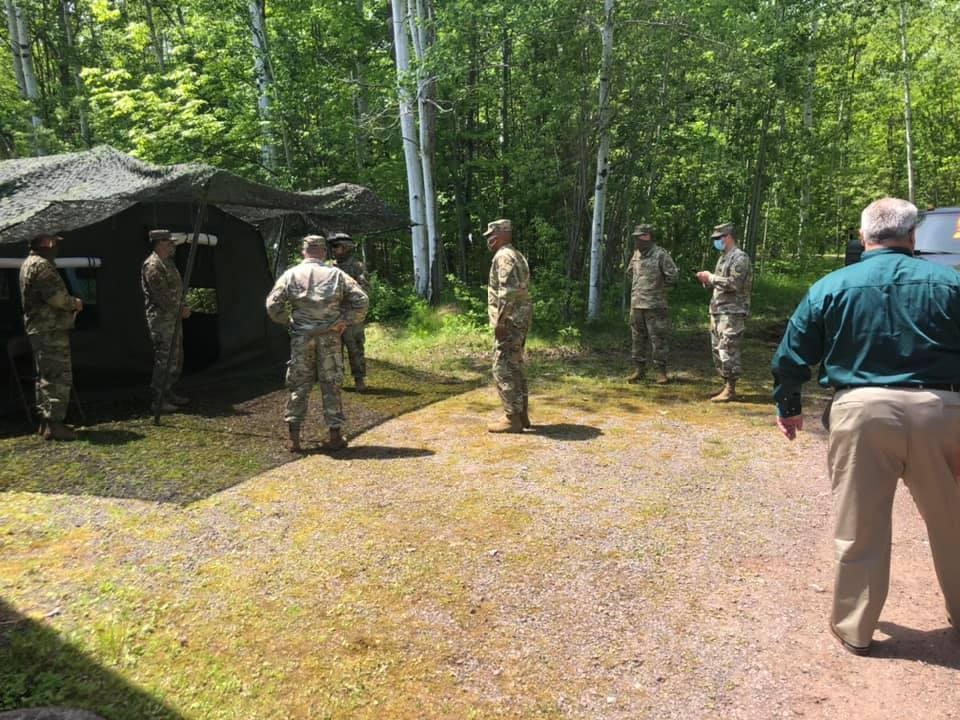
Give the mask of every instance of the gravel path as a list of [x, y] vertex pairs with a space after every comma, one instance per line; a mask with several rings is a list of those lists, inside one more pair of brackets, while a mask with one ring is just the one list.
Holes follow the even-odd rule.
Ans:
[[[808, 431], [790, 445], [774, 430], [766, 404], [692, 409], [688, 403], [650, 402], [614, 385], [583, 394], [560, 385], [539, 392], [530, 405], [535, 430], [520, 436], [491, 437], [482, 426], [496, 415], [496, 398], [490, 387], [469, 392], [385, 423], [362, 435], [341, 458], [313, 454], [187, 508], [94, 498], [10, 495], [11, 503], [30, 503], [30, 514], [7, 516], [24, 529], [41, 516], [50, 539], [37, 529], [29, 552], [16, 546], [0, 573], [2, 595], [29, 616], [46, 616], [52, 604], [64, 608], [48, 620], [59, 632], [77, 634], [94, 608], [108, 616], [153, 606], [154, 643], [204, 651], [177, 657], [177, 672], [160, 678], [154, 665], [174, 652], [149, 645], [116, 668], [189, 717], [212, 654], [220, 671], [242, 677], [260, 692], [226, 694], [214, 717], [516, 718], [960, 718], [960, 636], [948, 629], [921, 521], [903, 489], [896, 503], [893, 579], [873, 658], [858, 658], [841, 651], [826, 629], [831, 587], [830, 497], [822, 432]], [[67, 556], [53, 553], [70, 528], [85, 528]], [[135, 598], [102, 589], [110, 584], [136, 588]], [[87, 614], [70, 610], [82, 598]], [[807, 428], [817, 427], [813, 408]]]

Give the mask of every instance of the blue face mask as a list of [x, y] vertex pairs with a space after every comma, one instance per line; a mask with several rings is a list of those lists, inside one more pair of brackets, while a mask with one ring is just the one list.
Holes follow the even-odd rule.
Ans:
[[713, 238], [713, 244], [714, 248], [718, 251], [723, 251], [725, 248], [724, 240], [721, 236], [720, 238]]

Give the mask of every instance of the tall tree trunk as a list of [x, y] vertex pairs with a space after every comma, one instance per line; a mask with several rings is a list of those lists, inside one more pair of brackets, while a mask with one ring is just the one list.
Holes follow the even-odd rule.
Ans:
[[422, 169], [424, 209], [427, 233], [428, 261], [428, 299], [432, 302], [438, 302], [441, 279], [440, 244], [437, 223], [436, 195], [434, 179], [434, 154], [436, 131], [436, 78], [429, 74], [426, 67], [426, 55], [435, 40], [432, 0], [416, 0], [416, 17], [411, 17], [410, 26], [417, 62], [418, 111], [419, 117], [419, 151]]
[[154, 21], [152, 4], [151, 0], [144, 0], [144, 4], [147, 22], [154, 51], [161, 73], [165, 73], [166, 71], [164, 52], [162, 39]]
[[501, 78], [500, 115], [500, 151], [501, 173], [500, 202], [500, 216], [508, 214], [507, 199], [510, 195], [509, 186], [511, 181], [509, 160], [507, 156], [510, 148], [510, 115], [511, 83], [512, 42], [508, 27], [504, 25], [502, 29], [501, 48], [502, 57]]
[[20, 49], [20, 44], [17, 19], [17, 9], [12, 0], [5, 0], [5, 8], [8, 28], [10, 49], [12, 54], [14, 70], [17, 84], [22, 97], [26, 98], [27, 94], [22, 65]]
[[406, 30], [407, 0], [391, 0], [395, 52], [398, 80], [398, 95], [401, 130], [407, 176], [409, 211], [412, 224], [411, 237], [415, 291], [423, 299], [429, 296], [429, 280], [428, 253], [425, 223], [425, 215], [422, 170], [418, 154], [417, 140], [418, 136], [410, 93], [406, 85], [409, 72], [409, 54]]
[[902, 62], [903, 67], [904, 103], [906, 154], [906, 162], [908, 189], [908, 199], [912, 203], [915, 197], [913, 155], [912, 116], [912, 110], [910, 80], [910, 65], [907, 42], [907, 23], [905, 1], [901, 0], [899, 8], [899, 24]]
[[614, 0], [604, 0], [604, 22], [602, 34], [602, 53], [599, 96], [599, 143], [597, 162], [591, 242], [590, 280], [587, 315], [589, 320], [596, 320], [599, 316], [602, 279], [605, 209], [606, 204], [607, 184], [609, 177], [609, 97], [610, 75], [612, 56], [614, 23], [613, 25]]
[[61, 12], [67, 49], [69, 71], [76, 90], [76, 102], [81, 139], [85, 147], [91, 147], [91, 138], [87, 119], [86, 104], [86, 96], [81, 77], [77, 69], [78, 64], [75, 57], [76, 51], [73, 37], [72, 20], [72, 11], [73, 3], [68, 0], [60, 0]]
[[759, 136], [756, 160], [751, 188], [750, 201], [743, 240], [743, 249], [752, 256], [755, 250], [759, 224], [759, 217], [765, 191], [766, 157], [771, 108], [775, 101], [771, 100], [771, 102], [763, 112]]
[[279, 129], [281, 146], [284, 156], [285, 166], [288, 170], [292, 165], [288, 133], [279, 107], [274, 107], [275, 85], [267, 40], [265, 9], [265, 0], [248, 0], [248, 6], [251, 22], [252, 39], [255, 51], [255, 70], [258, 93], [258, 111], [262, 126], [263, 138], [261, 153], [263, 165], [275, 174], [279, 168], [275, 131]]
[[23, 75], [25, 98], [31, 102], [31, 121], [34, 131], [34, 153], [40, 156], [43, 152], [43, 144], [40, 135], [42, 124], [38, 111], [39, 92], [34, 67], [28, 18], [26, 12], [21, 8], [14, 4], [17, 30], [18, 50]]

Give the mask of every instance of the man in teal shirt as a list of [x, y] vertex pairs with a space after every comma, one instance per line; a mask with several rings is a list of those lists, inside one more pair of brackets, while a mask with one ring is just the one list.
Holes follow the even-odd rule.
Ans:
[[860, 234], [866, 249], [860, 262], [829, 274], [813, 285], [792, 316], [772, 363], [778, 427], [790, 441], [802, 427], [801, 385], [812, 377], [811, 367], [820, 364], [819, 383], [837, 391], [826, 419], [829, 427], [828, 463], [834, 491], [836, 577], [830, 629], [847, 651], [866, 655], [886, 597], [889, 582], [892, 504], [899, 477], [907, 484], [927, 527], [933, 559], [951, 623], [960, 616], [960, 422], [960, 272], [913, 257], [917, 208], [905, 200], [884, 198], [869, 205], [862, 213]]

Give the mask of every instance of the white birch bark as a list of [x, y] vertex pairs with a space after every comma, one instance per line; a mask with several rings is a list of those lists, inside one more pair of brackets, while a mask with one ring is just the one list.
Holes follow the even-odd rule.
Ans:
[[263, 4], [264, 0], [248, 0], [248, 6], [254, 50], [254, 68], [257, 86], [258, 108], [262, 134], [261, 159], [264, 166], [273, 173], [277, 168], [277, 154], [271, 126], [271, 103], [270, 99], [271, 81], [267, 60], [266, 27]]
[[5, 9], [8, 28], [9, 40], [10, 49], [13, 57], [14, 70], [18, 87], [22, 97], [27, 98], [20, 52], [20, 46], [17, 19], [17, 10], [12, 0], [5, 0]]
[[440, 278], [439, 265], [439, 238], [437, 224], [436, 196], [433, 167], [436, 127], [436, 109], [434, 104], [436, 88], [436, 79], [428, 75], [424, 64], [427, 52], [433, 43], [432, 34], [428, 28], [433, 14], [431, 0], [416, 0], [416, 17], [411, 12], [410, 25], [417, 65], [416, 71], [419, 126], [419, 151], [423, 182], [423, 202], [427, 240], [427, 296], [432, 302], [438, 298]]
[[908, 186], [908, 200], [913, 203], [915, 195], [913, 157], [912, 118], [912, 109], [910, 79], [910, 67], [907, 40], [906, 12], [905, 3], [901, 0], [899, 10], [901, 52], [903, 68], [904, 102], [906, 159], [906, 163]]
[[609, 131], [608, 133], [610, 72], [613, 46], [613, 26], [614, 0], [604, 0], [604, 23], [602, 33], [602, 54], [599, 84], [599, 139], [594, 200], [594, 210], [591, 234], [590, 279], [588, 299], [588, 320], [596, 320], [599, 316], [603, 258], [604, 228], [607, 185], [609, 178]]
[[425, 299], [429, 293], [429, 278], [422, 170], [419, 158], [418, 137], [410, 90], [406, 86], [409, 70], [409, 56], [406, 23], [408, 13], [406, 0], [391, 0], [394, 40], [398, 80], [398, 95], [401, 130], [407, 177], [410, 219], [412, 223], [411, 234], [415, 292]]
[[34, 152], [38, 155], [42, 153], [42, 147], [39, 132], [42, 127], [42, 121], [36, 111], [39, 98], [39, 92], [34, 69], [28, 18], [26, 12], [18, 6], [14, 5], [17, 29], [18, 49], [24, 82], [25, 98], [30, 101], [32, 108], [31, 123], [33, 127], [34, 143]]

